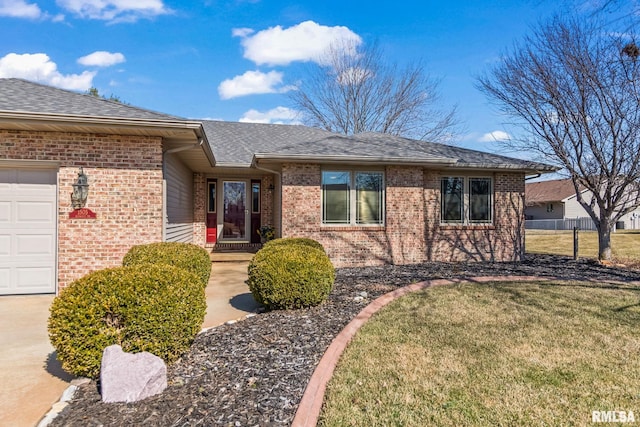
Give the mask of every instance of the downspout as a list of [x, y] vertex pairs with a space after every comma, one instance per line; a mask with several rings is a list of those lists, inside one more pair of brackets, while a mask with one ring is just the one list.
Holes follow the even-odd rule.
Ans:
[[162, 241], [165, 242], [166, 240], [166, 231], [168, 223], [167, 204], [167, 196], [166, 173], [166, 160], [165, 162], [166, 155], [201, 147], [204, 141], [202, 138], [199, 138], [199, 142], [185, 146], [177, 147], [163, 151], [162, 156], [163, 156], [162, 167], [163, 178], [162, 182], [163, 187], [162, 208]]
[[[281, 172], [259, 166], [256, 164], [254, 164], [254, 167], [259, 170], [271, 173], [278, 176], [279, 186], [278, 184], [279, 207], [279, 213], [278, 217], [276, 221], [278, 226], [278, 230], [280, 231], [280, 235], [282, 238], [282, 176]], [[275, 204], [275, 199], [273, 203]], [[275, 211], [275, 205], [274, 209]]]

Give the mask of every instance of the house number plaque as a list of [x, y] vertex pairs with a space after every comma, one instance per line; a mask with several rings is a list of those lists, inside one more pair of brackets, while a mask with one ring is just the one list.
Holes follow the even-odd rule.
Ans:
[[69, 213], [69, 218], [74, 219], [96, 219], [96, 213], [95, 213], [91, 210], [87, 208], [79, 208], [81, 209], [76, 209]]

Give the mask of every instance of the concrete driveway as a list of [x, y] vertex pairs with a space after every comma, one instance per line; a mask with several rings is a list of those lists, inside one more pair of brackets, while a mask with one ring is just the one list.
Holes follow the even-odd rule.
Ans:
[[0, 426], [34, 426], [60, 397], [61, 393], [68, 387], [68, 383], [73, 377], [63, 372], [53, 354], [54, 350], [49, 341], [47, 331], [47, 321], [49, 314], [49, 307], [53, 299], [53, 295], [36, 295], [32, 296], [0, 296], [0, 385]]
[[[35, 295], [31, 296], [0, 296], [0, 426], [17, 427], [34, 427], [61, 396], [73, 377], [63, 371], [55, 357], [53, 348], [49, 342], [47, 330], [47, 320], [54, 295]], [[247, 278], [247, 267], [252, 254], [236, 254], [223, 256], [212, 264], [212, 276], [206, 289], [207, 305], [207, 313], [202, 328], [210, 328], [232, 320], [237, 320], [256, 310], [258, 305], [253, 299], [245, 282]]]

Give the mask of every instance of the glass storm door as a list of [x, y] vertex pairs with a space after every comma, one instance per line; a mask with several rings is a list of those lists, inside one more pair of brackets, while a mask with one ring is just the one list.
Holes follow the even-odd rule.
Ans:
[[243, 181], [223, 181], [223, 229], [222, 238], [226, 240], [246, 240], [250, 237], [247, 234], [247, 226], [249, 222], [247, 219], [248, 214], [248, 210], [246, 205], [247, 183]]

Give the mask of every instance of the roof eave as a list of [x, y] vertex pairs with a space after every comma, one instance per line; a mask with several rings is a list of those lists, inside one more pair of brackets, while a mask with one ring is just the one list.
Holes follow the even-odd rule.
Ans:
[[215, 167], [236, 168], [249, 168], [253, 167], [253, 163], [245, 163], [225, 162], [216, 162]]
[[452, 167], [459, 168], [482, 169], [507, 170], [516, 171], [521, 171], [527, 174], [537, 174], [557, 172], [560, 168], [554, 166], [541, 164], [528, 165], [524, 165], [501, 163], [457, 163], [454, 165], [449, 166]]
[[15, 111], [9, 111], [5, 110], [0, 112], [0, 120], [10, 120], [13, 122], [20, 121], [32, 123], [45, 123], [67, 124], [72, 125], [76, 124], [106, 126], [136, 127], [157, 128], [186, 129], [198, 129], [202, 127], [201, 122], [176, 118], [175, 119], [129, 118], [106, 116], [71, 115], [65, 114], [46, 113]]
[[322, 163], [329, 164], [349, 164], [358, 163], [362, 164], [393, 165], [409, 165], [413, 166], [428, 165], [437, 165], [448, 166], [456, 163], [457, 159], [437, 157], [431, 158], [415, 158], [397, 157], [375, 156], [328, 155], [287, 154], [256, 153], [253, 157], [251, 166], [256, 167], [258, 162], [262, 160], [274, 162], [293, 162], [297, 163], [304, 162]]

